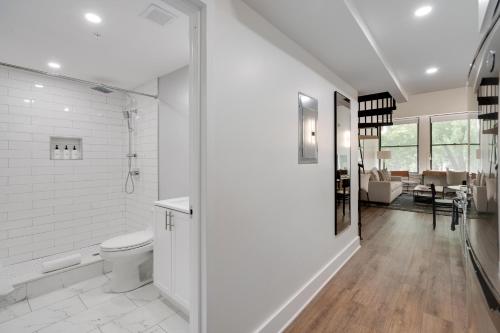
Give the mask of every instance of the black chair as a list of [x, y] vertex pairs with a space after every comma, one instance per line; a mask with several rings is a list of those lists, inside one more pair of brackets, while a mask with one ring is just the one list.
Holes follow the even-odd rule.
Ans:
[[343, 210], [343, 216], [345, 216], [345, 204], [346, 200], [349, 200], [348, 205], [349, 203], [349, 212], [351, 207], [350, 202], [350, 179], [346, 178], [340, 180], [339, 188], [338, 188], [336, 193], [337, 201], [337, 206], [341, 199], [342, 200]]
[[435, 230], [436, 226], [436, 213], [439, 212], [449, 212], [451, 213], [453, 209], [453, 201], [452, 199], [436, 198], [436, 192], [435, 185], [431, 184], [432, 201], [433, 223], [433, 230]]

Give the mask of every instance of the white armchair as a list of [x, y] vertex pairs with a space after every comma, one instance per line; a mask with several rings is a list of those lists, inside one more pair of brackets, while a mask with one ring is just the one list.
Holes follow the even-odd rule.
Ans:
[[486, 186], [474, 186], [476, 185], [472, 186], [472, 194], [475, 207], [478, 212], [488, 212], [493, 211], [491, 205], [488, 204]]
[[481, 213], [494, 212], [497, 208], [497, 203], [495, 195], [496, 179], [494, 178], [489, 178], [483, 175], [482, 177], [474, 182], [472, 186], [472, 195], [474, 204], [477, 211]]

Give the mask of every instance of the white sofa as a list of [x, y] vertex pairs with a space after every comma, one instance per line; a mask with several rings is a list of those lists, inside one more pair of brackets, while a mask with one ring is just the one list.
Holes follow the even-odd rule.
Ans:
[[362, 200], [372, 202], [380, 203], [389, 204], [397, 198], [401, 194], [403, 190], [402, 177], [392, 176], [390, 181], [374, 180], [375, 179], [369, 180], [370, 174], [366, 173], [361, 175], [361, 191], [360, 195]]

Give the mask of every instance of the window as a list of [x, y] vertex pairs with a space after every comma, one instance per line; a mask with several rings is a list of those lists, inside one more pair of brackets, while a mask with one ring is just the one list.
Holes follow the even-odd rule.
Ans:
[[431, 120], [431, 168], [434, 170], [477, 171], [479, 167], [479, 161], [476, 157], [476, 150], [479, 149], [479, 119], [470, 119], [465, 116], [461, 119], [451, 119], [448, 117], [433, 117]]
[[410, 120], [405, 120], [391, 126], [382, 127], [381, 135], [380, 150], [387, 150], [391, 151], [391, 160], [385, 160], [385, 164], [388, 170], [407, 170], [411, 172], [418, 172], [418, 119], [414, 119]]
[[365, 170], [369, 170], [375, 167], [378, 167], [377, 152], [379, 148], [379, 142], [378, 138], [376, 139], [368, 139], [360, 140], [360, 148], [362, 155], [363, 153], [363, 158], [364, 166]]

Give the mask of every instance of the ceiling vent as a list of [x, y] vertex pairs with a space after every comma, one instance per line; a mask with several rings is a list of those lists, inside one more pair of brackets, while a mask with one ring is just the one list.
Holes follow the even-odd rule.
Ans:
[[157, 24], [163, 27], [164, 26], [169, 22], [177, 17], [172, 13], [154, 4], [151, 4], [140, 16], [149, 20], [152, 22]]

